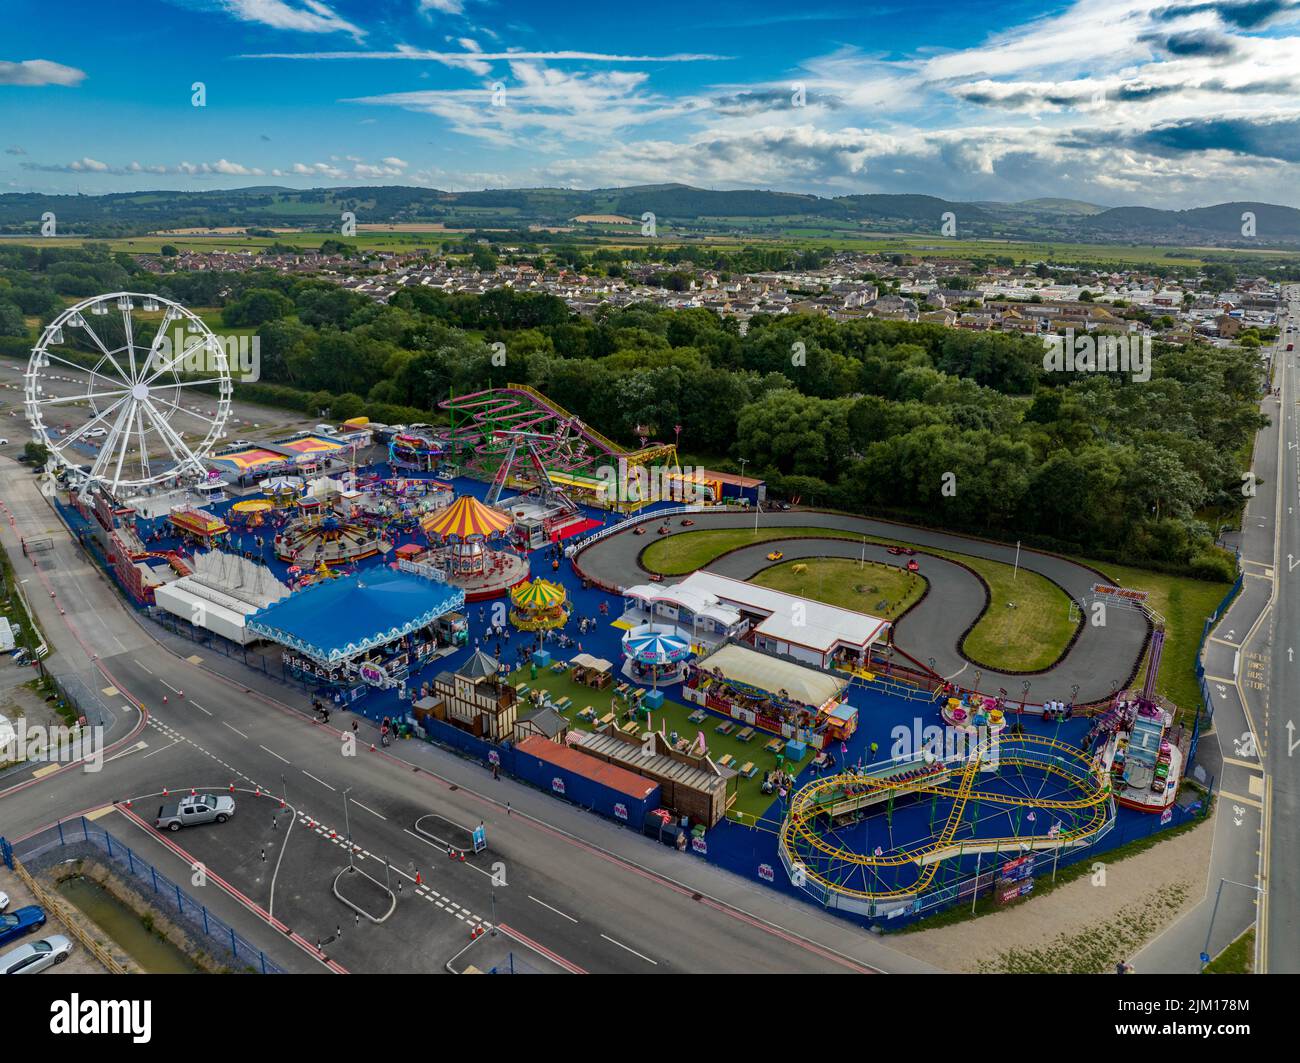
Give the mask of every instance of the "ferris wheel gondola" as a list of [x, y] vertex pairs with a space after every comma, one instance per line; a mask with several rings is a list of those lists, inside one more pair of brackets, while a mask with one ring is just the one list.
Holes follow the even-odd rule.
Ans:
[[[205, 461], [225, 432], [233, 389], [227, 352], [222, 342], [199, 317], [176, 302], [157, 295], [122, 292], [88, 298], [64, 310], [46, 327], [32, 351], [24, 377], [24, 408], [35, 440], [48, 447], [53, 471], [63, 470], [79, 486], [97, 482], [115, 494], [131, 494], [153, 485], [206, 475]], [[216, 405], [200, 409], [195, 403], [194, 389], [216, 386]], [[83, 409], [89, 415], [83, 424], [73, 427], [71, 413]]]

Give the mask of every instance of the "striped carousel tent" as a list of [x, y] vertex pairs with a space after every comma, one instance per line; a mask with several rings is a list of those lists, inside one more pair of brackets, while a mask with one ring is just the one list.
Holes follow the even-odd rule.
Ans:
[[448, 507], [430, 514], [421, 520], [421, 527], [429, 538], [469, 540], [482, 539], [505, 532], [513, 523], [511, 517], [485, 505], [470, 495], [463, 495]]
[[652, 624], [630, 629], [622, 638], [624, 655], [637, 661], [656, 665], [683, 660], [691, 655], [691, 647], [688, 639], [671, 630], [655, 629]]
[[563, 604], [568, 596], [566, 591], [561, 585], [539, 578], [520, 584], [511, 591], [511, 601], [517, 608], [534, 612], [540, 612]]

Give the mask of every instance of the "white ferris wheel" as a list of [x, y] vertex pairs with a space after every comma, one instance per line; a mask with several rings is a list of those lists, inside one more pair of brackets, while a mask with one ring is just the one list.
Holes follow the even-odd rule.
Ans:
[[25, 376], [25, 411], [35, 439], [48, 447], [56, 472], [59, 466], [81, 487], [96, 482], [116, 494], [132, 494], [152, 485], [206, 475], [204, 461], [223, 434], [230, 411], [232, 387], [228, 353], [222, 342], [199, 317], [175, 302], [157, 295], [121, 292], [88, 298], [64, 310], [45, 329], [31, 354]]

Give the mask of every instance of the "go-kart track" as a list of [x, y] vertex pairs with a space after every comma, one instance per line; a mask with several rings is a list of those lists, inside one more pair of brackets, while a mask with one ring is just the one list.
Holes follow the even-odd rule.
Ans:
[[[967, 631], [991, 605], [989, 590], [981, 578], [965, 566], [925, 551], [929, 548], [1015, 565], [1016, 547], [828, 511], [763, 512], [758, 518], [761, 529], [817, 527], [913, 544], [930, 587], [927, 595], [894, 623], [894, 645], [918, 661], [934, 658], [934, 671], [961, 686], [973, 686], [976, 669], [982, 673], [978, 685], [981, 692], [1016, 691], [1031, 677], [1035, 702], [1054, 698], [1082, 704], [1102, 701], [1125, 687], [1136, 674], [1150, 634], [1150, 623], [1140, 610], [1108, 608], [1103, 626], [1094, 625], [1081, 615], [1076, 635], [1064, 656], [1049, 668], [1035, 672], [1001, 672], [965, 658], [959, 648]], [[765, 539], [727, 552], [705, 566], [709, 571], [745, 581], [777, 563], [818, 558], [858, 558], [897, 564], [884, 545], [834, 538]], [[655, 575], [641, 564], [642, 551], [665, 536], [635, 534], [630, 523], [627, 529], [591, 542], [574, 559], [583, 576], [608, 587], [625, 588]], [[1076, 602], [1090, 600], [1095, 583], [1113, 583], [1100, 572], [1058, 556], [1024, 549], [1019, 551], [1019, 567], [1046, 577]], [[673, 520], [669, 534], [755, 527], [753, 513], [697, 513], [690, 529]], [[784, 555], [775, 563], [766, 556], [775, 549]]]

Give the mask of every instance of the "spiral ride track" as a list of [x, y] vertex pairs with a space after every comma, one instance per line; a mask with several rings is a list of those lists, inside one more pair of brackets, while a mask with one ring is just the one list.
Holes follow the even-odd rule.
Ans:
[[[831, 904], [833, 895], [855, 902], [901, 902], [939, 886], [941, 875], [964, 876], [963, 858], [987, 855], [1019, 856], [1032, 851], [1073, 849], [1091, 844], [1109, 829], [1115, 816], [1109, 779], [1086, 752], [1046, 736], [1005, 734], [983, 741], [967, 756], [926, 763], [921, 759], [817, 779], [793, 794], [778, 836], [782, 860], [797, 885]], [[896, 832], [923, 840], [895, 843]], [[911, 798], [901, 810], [896, 803], [903, 798]], [[925, 825], [927, 803], [932, 830]]]

